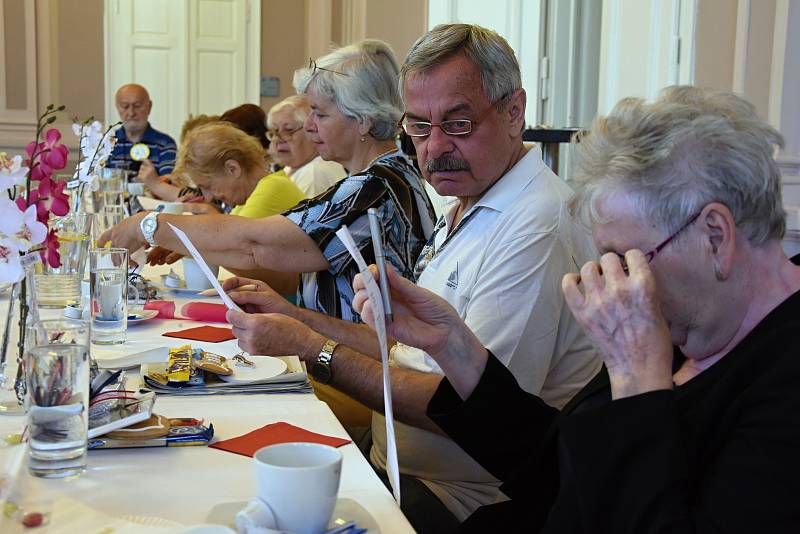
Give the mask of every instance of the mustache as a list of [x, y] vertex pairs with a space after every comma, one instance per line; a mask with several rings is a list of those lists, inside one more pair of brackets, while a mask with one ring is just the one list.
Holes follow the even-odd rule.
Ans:
[[440, 171], [457, 171], [462, 170], [467, 171], [471, 170], [470, 164], [465, 160], [456, 158], [448, 154], [446, 154], [436, 158], [427, 160], [425, 164], [425, 169], [428, 173]]

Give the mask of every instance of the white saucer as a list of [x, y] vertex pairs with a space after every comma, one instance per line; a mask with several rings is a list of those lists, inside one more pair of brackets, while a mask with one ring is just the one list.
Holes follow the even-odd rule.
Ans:
[[[337, 528], [351, 521], [355, 521], [358, 528], [367, 530], [367, 534], [380, 534], [380, 529], [376, 521], [365, 508], [353, 499], [339, 497], [337, 501], [331, 520], [328, 525], [328, 529]], [[218, 524], [235, 528], [235, 515], [247, 505], [247, 501], [238, 501], [218, 504], [211, 509], [205, 519], [207, 523]]]
[[129, 312], [127, 320], [128, 324], [134, 324], [147, 321], [154, 318], [158, 315], [158, 310], [143, 310], [139, 311]]
[[204, 291], [209, 288], [187, 288], [183, 279], [178, 279], [178, 286], [168, 285], [166, 281], [169, 276], [165, 274], [161, 276], [161, 280], [160, 284], [157, 284], [157, 288], [162, 291], [173, 292], [177, 294], [189, 294], [200, 297], [207, 298], [206, 296], [201, 294]]
[[228, 363], [234, 373], [227, 376], [218, 375], [220, 379], [226, 382], [234, 384], [251, 384], [270, 379], [283, 374], [287, 368], [286, 362], [278, 358], [267, 356], [247, 356], [247, 359], [255, 364], [255, 367], [250, 367], [239, 365], [232, 358], [228, 358]]

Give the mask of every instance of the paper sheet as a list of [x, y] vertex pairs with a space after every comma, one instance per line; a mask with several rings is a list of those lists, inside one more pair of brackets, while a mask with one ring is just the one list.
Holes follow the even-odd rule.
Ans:
[[242, 310], [229, 296], [222, 288], [216, 276], [211, 271], [207, 264], [202, 257], [199, 252], [184, 232], [170, 223], [167, 223], [196, 261], [201, 270], [228, 308], [234, 310], [241, 312]]
[[393, 416], [391, 389], [391, 381], [389, 369], [384, 310], [380, 290], [367, 265], [359, 251], [347, 227], [343, 226], [336, 234], [356, 262], [364, 280], [367, 293], [375, 318], [375, 329], [377, 333], [380, 345], [383, 374], [384, 407], [386, 424], [387, 464], [387, 472], [396, 502], [400, 507], [400, 493], [399, 472]]

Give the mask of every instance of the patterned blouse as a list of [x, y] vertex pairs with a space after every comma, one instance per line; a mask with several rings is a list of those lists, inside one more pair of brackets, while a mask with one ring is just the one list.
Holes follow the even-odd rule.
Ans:
[[343, 225], [347, 226], [366, 262], [374, 264], [375, 258], [371, 240], [367, 210], [372, 207], [377, 210], [384, 234], [386, 259], [405, 277], [413, 280], [413, 269], [418, 256], [433, 230], [435, 215], [419, 173], [399, 150], [379, 158], [365, 171], [345, 178], [320, 195], [302, 202], [296, 207], [283, 214], [296, 224], [315, 241], [330, 264], [329, 270], [302, 274], [297, 305], [352, 322], [360, 322], [361, 318], [352, 307], [353, 290], [351, 285], [359, 269], [335, 233]]

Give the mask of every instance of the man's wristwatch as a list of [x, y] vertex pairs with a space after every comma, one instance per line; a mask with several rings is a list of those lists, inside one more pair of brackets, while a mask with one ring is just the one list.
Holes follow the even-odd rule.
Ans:
[[140, 221], [140, 229], [144, 238], [151, 248], [157, 246], [154, 239], [154, 235], [158, 227], [158, 222], [157, 220], [158, 212], [150, 212]]
[[331, 363], [334, 351], [339, 344], [335, 341], [328, 339], [323, 346], [317, 358], [313, 363], [310, 370], [311, 374], [318, 383], [326, 384], [330, 382], [332, 377]]

